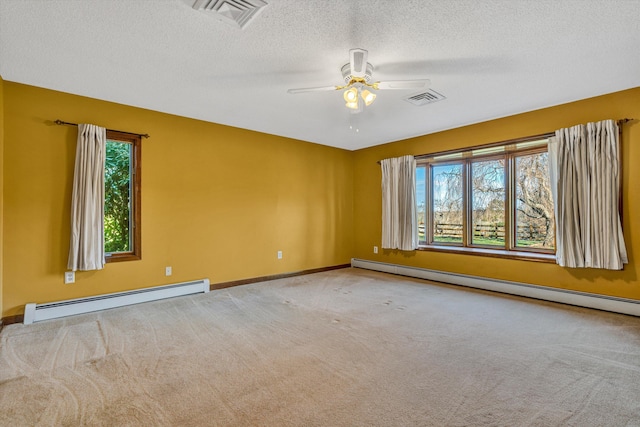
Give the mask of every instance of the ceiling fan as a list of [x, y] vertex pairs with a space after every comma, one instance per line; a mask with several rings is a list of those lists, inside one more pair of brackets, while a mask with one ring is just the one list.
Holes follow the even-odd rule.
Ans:
[[372, 104], [377, 95], [370, 90], [393, 90], [426, 89], [430, 83], [429, 79], [409, 80], [381, 81], [373, 82], [371, 78], [373, 70], [373, 65], [367, 62], [368, 54], [368, 50], [357, 48], [349, 50], [350, 62], [342, 66], [341, 70], [345, 85], [290, 89], [289, 88], [288, 93], [293, 94], [339, 90], [344, 90], [343, 96], [346, 103], [346, 107], [350, 109], [352, 113], [358, 113], [363, 111], [364, 107]]

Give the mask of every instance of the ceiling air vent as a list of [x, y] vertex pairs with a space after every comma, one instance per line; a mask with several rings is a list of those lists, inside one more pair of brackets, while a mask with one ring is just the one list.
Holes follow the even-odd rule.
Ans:
[[268, 4], [264, 1], [260, 0], [195, 0], [192, 7], [199, 11], [210, 13], [224, 21], [242, 29]]
[[425, 92], [414, 95], [404, 99], [407, 101], [416, 106], [421, 106], [432, 103], [442, 100], [447, 98], [445, 96], [431, 89]]

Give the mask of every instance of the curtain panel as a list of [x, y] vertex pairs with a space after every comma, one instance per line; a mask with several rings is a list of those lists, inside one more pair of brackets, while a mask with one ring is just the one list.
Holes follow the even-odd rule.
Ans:
[[71, 225], [70, 248], [68, 262], [68, 268], [73, 271], [80, 270], [101, 270], [105, 264], [104, 241], [104, 181], [106, 150], [106, 129], [90, 124], [79, 124], [73, 184], [71, 215]]
[[402, 157], [386, 159], [381, 161], [382, 177], [382, 249], [398, 249], [406, 251], [415, 250], [418, 246], [417, 218], [416, 207], [416, 183], [415, 178], [416, 162], [413, 156], [408, 155]]
[[620, 270], [628, 260], [619, 213], [619, 185], [620, 181], [619, 158], [619, 127], [613, 119], [557, 130], [554, 137], [550, 138], [549, 147], [549, 166], [556, 221], [556, 253], [557, 263], [562, 266], [577, 268], [592, 268]]

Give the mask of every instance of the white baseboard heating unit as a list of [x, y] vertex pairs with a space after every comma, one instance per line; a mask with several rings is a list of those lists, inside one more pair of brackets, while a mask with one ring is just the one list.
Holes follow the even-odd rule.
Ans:
[[41, 304], [31, 303], [25, 305], [24, 324], [31, 324], [35, 322], [118, 307], [185, 295], [210, 292], [210, 283], [208, 279], [193, 281], [134, 290], [75, 299]]
[[353, 258], [351, 263], [354, 267], [440, 282], [527, 297], [578, 306], [625, 314], [636, 316], [640, 316], [640, 300], [635, 300], [595, 294], [517, 282], [486, 278], [482, 277], [427, 269]]

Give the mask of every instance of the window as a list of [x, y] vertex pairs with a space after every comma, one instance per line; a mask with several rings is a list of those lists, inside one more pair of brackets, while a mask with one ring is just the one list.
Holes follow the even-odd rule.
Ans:
[[463, 240], [463, 231], [461, 217], [463, 210], [462, 164], [445, 164], [443, 165], [435, 165], [431, 170], [431, 174], [433, 185], [433, 199], [430, 205], [433, 213], [432, 218], [433, 241], [443, 243], [461, 243]]
[[505, 221], [506, 215], [505, 211], [506, 203], [505, 162], [504, 158], [470, 161], [471, 181], [469, 188], [471, 203], [471, 241], [473, 245], [496, 246], [505, 246]]
[[548, 169], [548, 156], [546, 151], [515, 156], [515, 216], [514, 220], [515, 226], [515, 247], [528, 247], [554, 250], [555, 240], [555, 232], [554, 209], [550, 185]]
[[419, 241], [421, 247], [427, 249], [465, 251], [490, 255], [543, 257], [553, 255], [555, 251], [554, 211], [549, 181], [547, 147], [549, 134], [468, 149], [417, 157], [418, 162], [416, 176]]
[[137, 135], [107, 130], [105, 173], [104, 233], [106, 262], [114, 262], [141, 259], [140, 204], [140, 169], [141, 137]]

